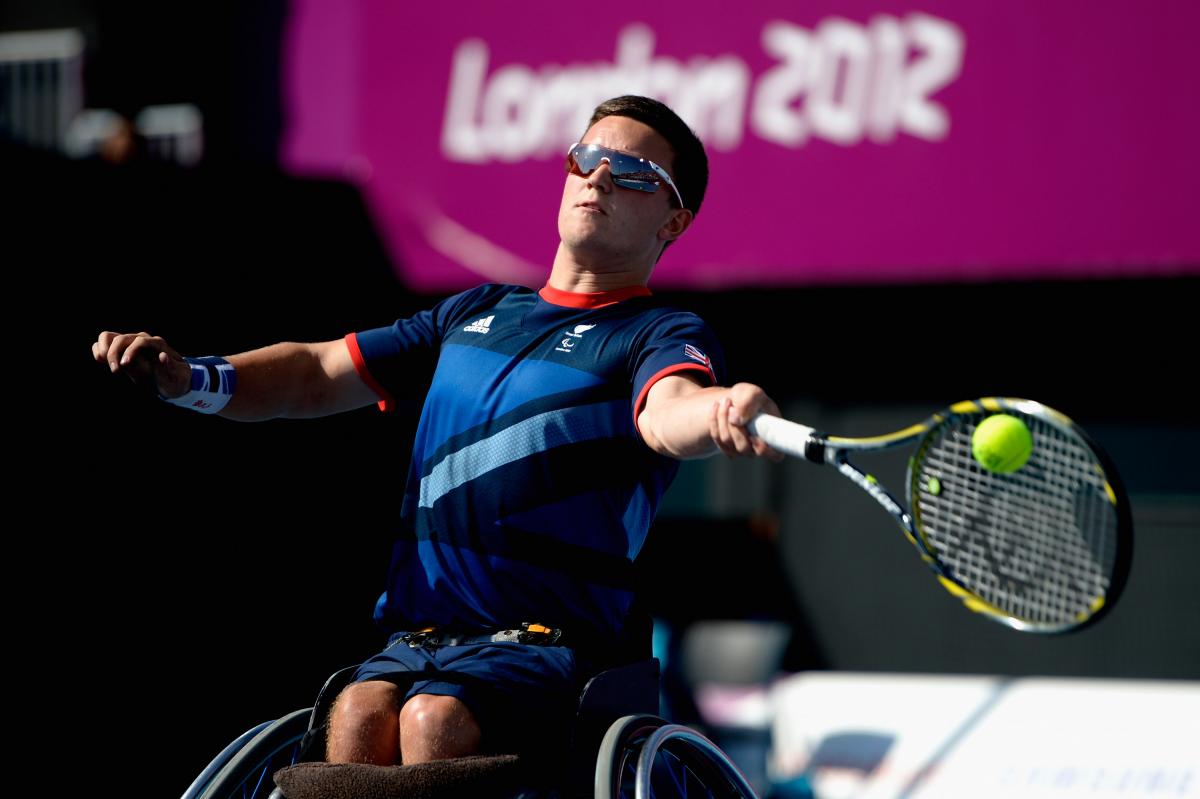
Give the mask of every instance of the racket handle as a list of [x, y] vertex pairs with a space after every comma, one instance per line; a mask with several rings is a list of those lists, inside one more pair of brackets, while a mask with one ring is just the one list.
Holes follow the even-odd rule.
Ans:
[[823, 462], [819, 454], [815, 459], [811, 454], [817, 454], [811, 445], [819, 441], [813, 428], [809, 427], [767, 414], [759, 414], [747, 424], [747, 429], [777, 451], [797, 457]]

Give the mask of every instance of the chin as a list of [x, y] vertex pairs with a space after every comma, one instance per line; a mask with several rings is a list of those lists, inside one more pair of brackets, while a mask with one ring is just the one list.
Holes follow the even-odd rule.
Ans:
[[596, 225], [590, 224], [585, 220], [581, 221], [576, 220], [570, 225], [560, 226], [559, 235], [564, 244], [573, 249], [590, 250], [607, 250], [604, 237]]
[[602, 263], [607, 260], [620, 257], [622, 253], [621, 249], [611, 247], [604, 240], [593, 237], [574, 237], [570, 239], [564, 237], [563, 242], [567, 249], [576, 255], [578, 260], [582, 259], [594, 263]]

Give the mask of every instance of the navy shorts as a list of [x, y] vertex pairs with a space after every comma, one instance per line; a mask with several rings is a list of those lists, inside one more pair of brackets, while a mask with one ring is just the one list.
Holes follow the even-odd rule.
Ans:
[[574, 649], [499, 642], [439, 647], [434, 650], [412, 648], [399, 639], [405, 633], [395, 633], [384, 651], [361, 664], [354, 676], [354, 682], [377, 680], [390, 681], [406, 691], [404, 701], [418, 694], [453, 696], [466, 704], [483, 731], [483, 750], [491, 752], [553, 752], [568, 740], [582, 688], [590, 674], [578, 661]]

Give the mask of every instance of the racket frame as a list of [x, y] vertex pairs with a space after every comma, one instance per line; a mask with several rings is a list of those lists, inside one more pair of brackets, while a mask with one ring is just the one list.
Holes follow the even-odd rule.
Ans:
[[[919, 423], [895, 432], [873, 437], [855, 438], [825, 435], [813, 428], [761, 413], [747, 427], [774, 449], [819, 464], [832, 466], [876, 500], [893, 518], [943, 587], [972, 611], [1020, 632], [1055, 634], [1077, 630], [1094, 622], [1110, 609], [1126, 583], [1132, 555], [1132, 523], [1129, 502], [1114, 465], [1105, 452], [1072, 420], [1057, 410], [1036, 401], [1005, 397], [988, 397], [959, 402]], [[954, 415], [1003, 413], [1013, 411], [1044, 420], [1079, 437], [1098, 459], [1106, 493], [1117, 514], [1116, 549], [1113, 572], [1104, 595], [1072, 623], [1058, 624], [1035, 623], [1014, 616], [973, 593], [944, 566], [920, 530], [913, 514], [916, 458], [927, 436]], [[916, 446], [908, 461], [905, 501], [901, 502], [872, 475], [849, 461], [849, 453], [886, 451], [915, 442]]]

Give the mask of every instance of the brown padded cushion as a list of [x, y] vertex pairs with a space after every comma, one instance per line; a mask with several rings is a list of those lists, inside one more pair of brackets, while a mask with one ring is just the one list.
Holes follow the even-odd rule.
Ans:
[[287, 799], [443, 799], [456, 796], [473, 797], [511, 796], [524, 780], [519, 756], [514, 755], [474, 756], [412, 765], [392, 766], [378, 766], [359, 764], [302, 763], [281, 769], [275, 775], [276, 784]]

